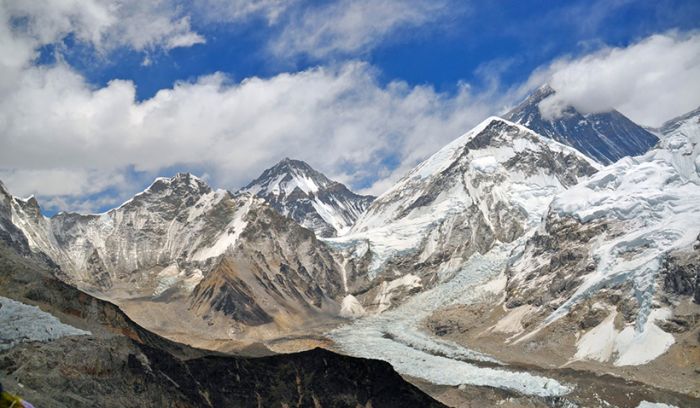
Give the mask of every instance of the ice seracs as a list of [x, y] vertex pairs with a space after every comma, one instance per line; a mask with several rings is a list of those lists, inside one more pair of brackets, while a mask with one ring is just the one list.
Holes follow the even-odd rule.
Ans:
[[0, 338], [0, 351], [10, 348], [17, 344], [24, 342], [41, 341], [48, 341], [67, 336], [90, 335], [90, 332], [78, 329], [61, 322], [54, 316], [34, 306], [29, 305], [10, 299], [0, 296]]
[[[542, 226], [528, 242], [523, 253], [510, 268], [506, 302], [513, 306], [528, 304], [538, 307], [543, 318], [527, 336], [531, 337], [544, 327], [576, 312], [580, 313], [584, 303], [597, 302], [608, 317], [586, 333], [579, 341], [576, 357], [613, 362], [617, 365], [634, 365], [647, 363], [664, 353], [674, 342], [674, 336], [658, 327], [670, 318], [681, 319], [675, 312], [677, 304], [694, 301], [693, 285], [686, 287], [684, 281], [693, 278], [694, 270], [700, 261], [700, 183], [696, 163], [698, 159], [700, 136], [697, 131], [697, 115], [690, 115], [670, 126], [659, 147], [641, 156], [625, 158], [601, 170], [590, 179], [558, 194], [553, 200]], [[614, 328], [611, 322], [616, 315], [620, 316]]]
[[370, 204], [374, 197], [355, 194], [342, 184], [331, 180], [302, 161], [286, 158], [274, 166], [266, 170], [257, 178], [239, 192], [255, 195], [267, 201], [272, 207], [283, 215], [290, 217], [301, 225], [312, 230], [320, 237], [331, 237], [345, 234]]

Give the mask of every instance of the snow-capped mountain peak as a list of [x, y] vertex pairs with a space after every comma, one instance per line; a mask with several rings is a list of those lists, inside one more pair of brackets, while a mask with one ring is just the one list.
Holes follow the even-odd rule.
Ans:
[[271, 194], [277, 196], [288, 196], [294, 193], [297, 188], [302, 192], [306, 194], [312, 194], [318, 192], [321, 188], [325, 188], [333, 182], [320, 173], [317, 172], [306, 163], [302, 161], [285, 158], [274, 166], [264, 171], [262, 175], [245, 187], [246, 191], [257, 195], [261, 193], [265, 195]]
[[643, 154], [657, 144], [658, 140], [656, 136], [635, 123], [616, 110], [598, 113], [582, 114], [571, 106], [567, 106], [562, 112], [560, 117], [553, 119], [544, 118], [539, 105], [546, 99], [553, 96], [556, 92], [553, 88], [546, 84], [536, 90], [521, 103], [503, 117], [509, 120], [525, 126], [542, 135], [572, 147], [587, 155], [602, 164], [610, 164], [623, 157]]
[[596, 172], [598, 165], [574, 149], [539, 135], [524, 127], [497, 117], [490, 117], [434, 154], [416, 167], [375, 201], [347, 235], [327, 241], [355, 255], [368, 254], [368, 279], [423, 276], [429, 283], [444, 279], [473, 254], [487, 252], [494, 244], [511, 242], [519, 237], [528, 229], [538, 223], [555, 194]]
[[262, 198], [281, 214], [291, 218], [303, 226], [312, 230], [319, 236], [325, 237], [341, 235], [348, 231], [355, 221], [366, 209], [374, 197], [355, 194], [342, 184], [331, 180], [303, 161], [286, 158], [266, 170], [256, 179], [239, 192], [249, 193]]

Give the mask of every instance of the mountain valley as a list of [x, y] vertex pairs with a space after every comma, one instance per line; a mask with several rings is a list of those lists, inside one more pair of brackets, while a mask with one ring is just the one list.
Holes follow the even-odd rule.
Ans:
[[[444, 404], [466, 406], [612, 406], [636, 408], [646, 400], [684, 408], [700, 401], [700, 222], [700, 110], [668, 121], [655, 136], [615, 112], [588, 116], [566, 110], [582, 127], [564, 134], [569, 125], [544, 121], [533, 109], [554, 91], [543, 87], [505, 118], [488, 118], [422, 162], [379, 197], [357, 195], [299, 160], [284, 159], [237, 193], [212, 189], [204, 180], [186, 172], [158, 179], [123, 205], [100, 214], [59, 213], [46, 218], [35, 198], [16, 198], [0, 183], [0, 236], [3, 265], [1, 297], [39, 307], [76, 331], [57, 325], [55, 340], [19, 344], [0, 352], [1, 369], [37, 392], [29, 395], [40, 402], [44, 383], [56, 384], [55, 369], [44, 378], [29, 376], [15, 363], [39, 355], [52, 365], [62, 353], [70, 356], [61, 370], [77, 370], [75, 348], [82, 347], [97, 356], [83, 370], [103, 370], [129, 380], [118, 387], [139, 387], [145, 401], [173, 388], [163, 378], [177, 383], [178, 406], [223, 406], [241, 391], [218, 392], [241, 371], [252, 373], [258, 400], [264, 407], [268, 390], [279, 390], [269, 398], [293, 394], [309, 406], [322, 395], [331, 397], [337, 384], [348, 404], [440, 406], [395, 374], [394, 370]], [[106, 349], [115, 350], [130, 363], [127, 368], [104, 364]], [[69, 385], [78, 402], [82, 387], [105, 387], [99, 382]], [[392, 399], [378, 383], [383, 375], [400, 396]], [[306, 384], [295, 391], [286, 389], [294, 381]], [[590, 132], [607, 136], [591, 142]], [[316, 345], [353, 357], [341, 357]], [[326, 381], [312, 381], [321, 371]]]

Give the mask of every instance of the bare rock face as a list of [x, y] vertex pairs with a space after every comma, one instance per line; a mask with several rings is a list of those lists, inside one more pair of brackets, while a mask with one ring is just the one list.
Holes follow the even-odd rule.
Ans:
[[261, 206], [250, 210], [246, 216], [247, 228], [242, 232], [239, 242], [227, 253], [194, 290], [191, 301], [192, 307], [198, 314], [205, 315], [213, 311], [221, 312], [249, 325], [259, 325], [273, 322], [273, 316], [304, 315], [324, 312], [337, 315], [339, 306], [335, 300], [341, 293], [341, 277], [338, 265], [325, 246], [315, 238], [313, 233], [295, 224], [266, 206]]
[[700, 235], [697, 244], [685, 251], [679, 251], [668, 255], [664, 257], [661, 269], [661, 274], [663, 281], [663, 288], [666, 293], [678, 296], [687, 296], [691, 298], [695, 304], [700, 304]]
[[[422, 288], [432, 287], [447, 278], [475, 253], [486, 253], [496, 242], [507, 243], [516, 240], [527, 230], [539, 222], [553, 195], [596, 172], [598, 165], [573, 149], [537, 135], [525, 127], [494, 117], [487, 120], [453, 142], [419, 165], [387, 192], [375, 200], [346, 236], [325, 240], [343, 253], [346, 258], [357, 259], [361, 256], [369, 257], [366, 272], [358, 269], [346, 270], [347, 282], [363, 282], [356, 274], [364, 275], [377, 284], [393, 281], [407, 275], [418, 276]], [[370, 293], [363, 296], [363, 304], [377, 303]], [[366, 292], [366, 286], [349, 287], [353, 293]], [[403, 288], [402, 293], [412, 292]]]
[[279, 213], [292, 219], [301, 225], [313, 231], [319, 237], [332, 237], [346, 233], [375, 197], [355, 194], [342, 184], [331, 180], [302, 161], [286, 158], [274, 166], [264, 171], [261, 176], [254, 180], [239, 192], [255, 195], [263, 199], [274, 209]]

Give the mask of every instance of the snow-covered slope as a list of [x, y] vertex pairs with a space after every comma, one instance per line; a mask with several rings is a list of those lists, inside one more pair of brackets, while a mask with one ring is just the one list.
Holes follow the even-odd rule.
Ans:
[[[149, 187], [119, 207], [101, 214], [88, 215], [61, 213], [49, 218], [42, 215], [36, 200], [6, 196], [7, 205], [0, 206], [0, 217], [4, 207], [10, 207], [12, 224], [22, 232], [32, 250], [46, 254], [60, 267], [61, 278], [67, 282], [124, 306], [127, 301], [152, 302], [151, 311], [174, 317], [175, 309], [186, 314], [176, 317], [184, 322], [189, 317], [197, 316], [226, 323], [228, 318], [249, 326], [279, 325], [278, 317], [286, 322], [293, 316], [304, 316], [315, 313], [339, 314], [340, 305], [333, 300], [341, 288], [340, 268], [325, 245], [317, 241], [313, 233], [274, 211], [261, 199], [249, 194], [232, 195], [224, 190], [213, 190], [202, 180], [190, 174], [182, 173], [170, 178], [159, 178]], [[142, 306], [129, 309], [141, 313]]]
[[700, 302], [698, 283], [700, 264], [700, 135], [698, 131], [698, 116], [696, 112], [671, 123], [660, 147], [642, 156], [623, 159], [603, 169], [590, 179], [557, 195], [552, 202], [543, 225], [529, 241], [522, 255], [510, 269], [506, 303], [510, 308], [525, 304], [534, 305], [541, 319], [529, 336], [565, 316], [577, 315], [584, 319], [594, 315], [597, 324], [579, 340], [577, 357], [612, 362], [617, 365], [643, 364], [656, 358], [674, 343], [673, 329], [667, 329], [670, 319], [681, 326], [680, 332], [691, 329], [693, 324], [685, 325], [683, 316], [677, 313], [679, 305]]
[[[356, 279], [366, 273], [369, 279], [396, 279], [387, 286], [410, 292], [445, 279], [474, 253], [488, 251], [495, 242], [512, 242], [540, 220], [553, 196], [563, 189], [594, 173], [598, 165], [574, 149], [538, 135], [526, 128], [493, 116], [452, 142], [414, 169], [387, 192], [375, 200], [346, 236], [326, 241], [352, 255], [355, 263], [345, 265], [345, 276], [352, 292]], [[368, 300], [366, 294], [364, 304], [375, 302], [378, 308], [394, 295], [379, 291], [376, 299]]]
[[542, 116], [539, 105], [543, 100], [555, 94], [555, 90], [545, 84], [537, 90], [524, 101], [504, 116], [507, 119], [525, 126], [542, 135], [573, 147], [602, 164], [610, 164], [623, 157], [643, 154], [656, 145], [658, 138], [653, 134], [636, 124], [616, 110], [600, 113], [582, 114], [572, 107], [567, 107], [559, 118], [550, 120]]
[[342, 235], [347, 232], [357, 219], [366, 209], [375, 197], [355, 194], [342, 184], [331, 180], [302, 161], [286, 158], [274, 166], [264, 171], [262, 175], [245, 187], [241, 192], [255, 195], [264, 199], [278, 212], [293, 219], [303, 226], [312, 230], [320, 237], [328, 237]]

